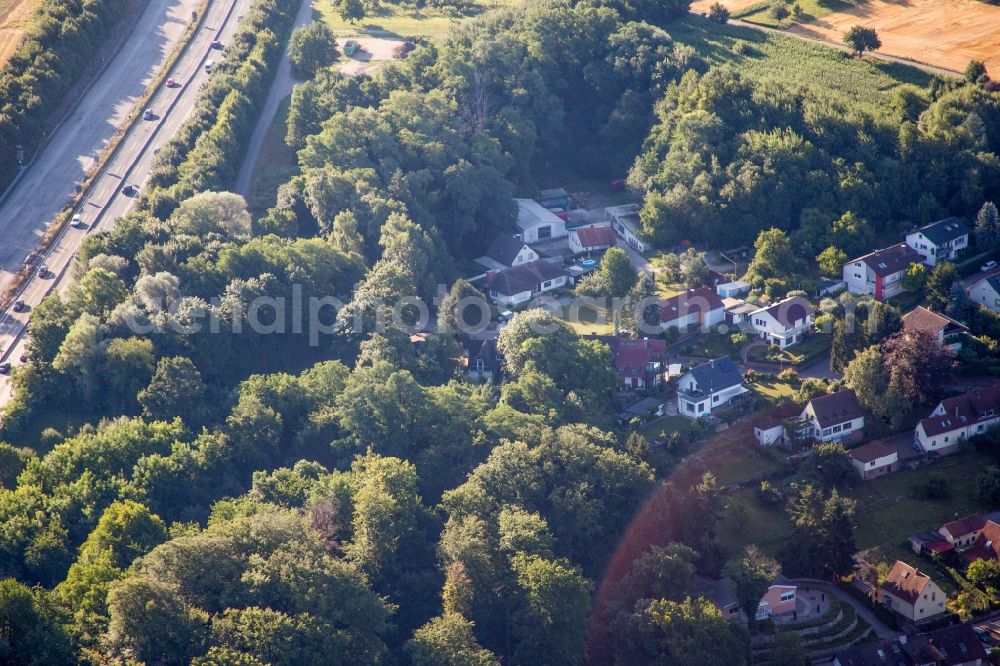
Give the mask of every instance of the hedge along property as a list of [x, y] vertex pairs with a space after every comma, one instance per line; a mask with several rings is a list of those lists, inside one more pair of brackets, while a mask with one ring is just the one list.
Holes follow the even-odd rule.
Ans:
[[18, 146], [22, 147], [23, 161], [27, 162], [43, 140], [45, 130], [67, 94], [79, 80], [91, 62], [80, 53], [97, 53], [114, 32], [131, 5], [142, 5], [146, 0], [53, 0], [44, 5], [32, 19], [19, 45], [0, 71], [0, 188], [5, 188], [18, 173]]
[[167, 217], [178, 203], [198, 192], [227, 189], [234, 182], [249, 139], [257, 122], [299, 6], [299, 1], [258, 0], [241, 21], [240, 29], [226, 49], [224, 59], [216, 65], [212, 75], [202, 88], [193, 113], [176, 134], [161, 150], [140, 205], [160, 217]]

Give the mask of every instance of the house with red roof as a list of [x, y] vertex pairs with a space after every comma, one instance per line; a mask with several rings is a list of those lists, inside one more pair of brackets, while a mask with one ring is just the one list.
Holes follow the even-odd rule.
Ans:
[[923, 258], [918, 252], [905, 243], [901, 243], [875, 251], [847, 262], [843, 268], [843, 278], [849, 292], [853, 294], [870, 294], [877, 300], [883, 300], [898, 295], [904, 291], [903, 278], [910, 265], [923, 262]]
[[1000, 525], [991, 520], [986, 520], [976, 539], [971, 547], [961, 552], [961, 556], [965, 561], [970, 563], [979, 560], [987, 560], [1000, 561]]
[[939, 586], [926, 574], [898, 559], [889, 572], [879, 591], [879, 599], [882, 605], [912, 622], [921, 622], [938, 617], [946, 612], [945, 607], [946, 596]]
[[915, 442], [923, 453], [935, 452], [942, 456], [957, 452], [960, 443], [964, 440], [983, 433], [1000, 422], [1000, 390], [994, 387], [980, 387], [970, 392], [941, 401], [929, 416], [918, 423], [915, 430]]
[[606, 250], [616, 244], [617, 237], [615, 231], [609, 226], [590, 226], [573, 229], [569, 233], [568, 244], [574, 255]]
[[944, 315], [933, 311], [923, 306], [917, 306], [916, 308], [902, 317], [903, 331], [923, 331], [935, 337], [943, 347], [956, 351], [962, 347], [961, 338], [970, 331], [964, 324]]
[[631, 391], [653, 387], [665, 381], [667, 369], [667, 348], [666, 341], [662, 339], [634, 338], [615, 336], [591, 336], [610, 346], [612, 356], [612, 367], [618, 376], [620, 382], [619, 389], [623, 391]]
[[943, 525], [938, 529], [937, 533], [953, 546], [958, 549], [967, 548], [974, 544], [980, 533], [985, 526], [987, 521], [983, 516], [977, 513], [951, 521]]
[[696, 289], [690, 290], [661, 301], [661, 324], [664, 329], [675, 328], [682, 333], [687, 332], [689, 328], [696, 325], [702, 330], [708, 330], [724, 322], [726, 317], [724, 304], [721, 297], [710, 287], [701, 287]]

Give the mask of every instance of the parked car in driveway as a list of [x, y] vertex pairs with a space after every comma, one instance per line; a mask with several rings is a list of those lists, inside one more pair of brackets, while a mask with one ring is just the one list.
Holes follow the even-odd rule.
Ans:
[[990, 260], [984, 264], [980, 267], [980, 271], [985, 272], [992, 270], [998, 266], [998, 262], [994, 260]]

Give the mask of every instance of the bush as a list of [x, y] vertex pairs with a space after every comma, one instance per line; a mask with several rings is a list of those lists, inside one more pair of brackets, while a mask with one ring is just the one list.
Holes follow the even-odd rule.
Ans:
[[723, 24], [727, 23], [730, 16], [729, 10], [719, 2], [715, 2], [711, 7], [708, 13], [708, 18]]
[[779, 20], [783, 20], [789, 16], [789, 11], [782, 1], [772, 6], [769, 12], [772, 18]]
[[334, 63], [339, 56], [336, 46], [336, 38], [323, 21], [314, 21], [294, 31], [291, 36], [289, 46], [289, 58], [293, 72], [298, 78], [309, 79], [314, 78], [318, 70], [328, 67]]
[[798, 385], [799, 379], [798, 372], [793, 368], [787, 368], [778, 373], [778, 378], [780, 381], [794, 385]]

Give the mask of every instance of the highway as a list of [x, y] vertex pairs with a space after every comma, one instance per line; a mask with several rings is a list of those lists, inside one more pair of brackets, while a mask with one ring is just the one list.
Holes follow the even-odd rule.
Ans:
[[[191, 45], [169, 74], [178, 84], [175, 88], [161, 87], [147, 106], [154, 114], [152, 120], [139, 120], [127, 133], [115, 154], [98, 176], [88, 194], [77, 210], [82, 216], [84, 226], [80, 228], [67, 227], [53, 243], [42, 262], [49, 268], [45, 276], [35, 274], [26, 285], [20, 297], [28, 307], [18, 314], [10, 310], [0, 315], [0, 359], [19, 365], [27, 337], [23, 335], [32, 308], [54, 289], [64, 290], [71, 281], [71, 265], [77, 248], [88, 233], [108, 228], [134, 205], [136, 197], [125, 195], [122, 190], [127, 183], [142, 188], [151, 170], [157, 147], [167, 142], [191, 113], [200, 87], [209, 76], [205, 68], [207, 59], [219, 60], [223, 52], [211, 47], [212, 40], [219, 40], [223, 47], [235, 32], [239, 18], [250, 8], [253, 0], [212, 0], [203, 26], [193, 39]], [[5, 240], [0, 251], [0, 261], [7, 281], [42, 234], [46, 224], [63, 206], [73, 186], [72, 181], [64, 197], [60, 191], [61, 183], [47, 178], [43, 165], [86, 162], [77, 148], [67, 146], [54, 138], [0, 211], [0, 230]], [[115, 74], [120, 67], [135, 72], [131, 59], [135, 53], [124, 47], [119, 56], [93, 87], [74, 115], [87, 112], [90, 94], [104, 89], [104, 77]], [[114, 118], [127, 116], [142, 90], [138, 90], [133, 98], [119, 96], [120, 102], [102, 123], [111, 124]], [[0, 407], [10, 400], [9, 376], [0, 375]], [[34, 207], [21, 203], [18, 211], [7, 208], [9, 203], [42, 198]], [[139, 34], [138, 29], [132, 38], [148, 44], [152, 36]], [[106, 100], [94, 99], [94, 110], [106, 109]], [[185, 7], [192, 0], [174, 0], [174, 7]], [[75, 180], [82, 176], [82, 167], [73, 171]], [[145, 77], [147, 84], [156, 74], [155, 69]], [[32, 187], [29, 177], [39, 180]], [[186, 9], [186, 19], [190, 21], [190, 9]], [[181, 33], [187, 24], [179, 26]]]

